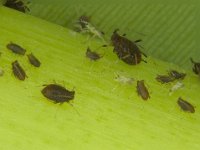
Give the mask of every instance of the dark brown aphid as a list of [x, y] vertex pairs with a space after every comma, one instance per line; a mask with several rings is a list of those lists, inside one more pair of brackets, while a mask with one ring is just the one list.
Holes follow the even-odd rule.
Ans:
[[30, 11], [28, 7], [27, 7], [23, 1], [19, 0], [6, 0], [5, 4], [3, 5], [5, 6], [16, 10], [20, 11], [24, 13], [27, 11]]
[[184, 100], [180, 97], [179, 97], [177, 102], [179, 106], [180, 106], [182, 110], [187, 112], [194, 113], [195, 111], [194, 106], [193, 106], [188, 102]]
[[170, 76], [176, 79], [184, 79], [186, 75], [185, 73], [181, 73], [176, 71], [177, 70], [172, 70], [168, 73], [169, 75]]
[[[142, 59], [142, 53], [146, 58], [146, 55], [142, 52], [141, 52], [139, 48], [135, 43], [135, 42], [131, 41], [125, 37], [120, 35], [117, 33], [118, 29], [116, 29], [113, 33], [112, 37], [111, 35], [111, 40], [114, 47], [114, 49], [113, 51], [117, 54], [118, 58], [125, 62], [126, 63], [130, 65], [134, 65], [138, 64], [142, 61], [146, 62]], [[138, 40], [137, 42], [141, 41], [142, 40]]]
[[75, 91], [70, 91], [63, 87], [59, 85], [55, 84], [51, 84], [47, 85], [44, 85], [47, 87], [43, 88], [43, 90], [41, 92], [45, 97], [51, 100], [55, 103], [59, 103], [61, 104], [65, 102], [69, 102], [69, 101], [74, 99]]
[[175, 78], [167, 75], [157, 75], [156, 80], [159, 82], [163, 83], [167, 83], [171, 82], [175, 80]]
[[30, 63], [34, 66], [36, 67], [40, 67], [41, 64], [39, 60], [31, 53], [27, 55], [28, 58]]
[[150, 98], [150, 96], [148, 90], [144, 84], [144, 80], [140, 80], [142, 81], [137, 81], [137, 91], [138, 95], [140, 95], [141, 96], [143, 100], [148, 100], [146, 99]]
[[7, 48], [13, 52], [20, 55], [24, 55], [26, 51], [25, 49], [20, 46], [16, 44], [11, 42], [12, 43], [7, 44]]
[[198, 63], [194, 61], [193, 60], [191, 57], [191, 61], [194, 65], [193, 68], [193, 72], [196, 74], [200, 75], [200, 63]]
[[101, 58], [103, 56], [99, 56], [101, 55], [97, 53], [90, 50], [90, 49], [88, 46], [86, 53], [86, 57], [88, 57], [90, 59], [95, 61]]
[[12, 67], [13, 73], [15, 76], [16, 77], [20, 80], [25, 80], [25, 77], [27, 77], [25, 72], [18, 62], [17, 60], [12, 63]]
[[90, 17], [83, 15], [79, 17], [78, 22], [80, 25], [82, 29], [86, 29], [87, 27], [87, 25], [90, 21], [91, 17]]

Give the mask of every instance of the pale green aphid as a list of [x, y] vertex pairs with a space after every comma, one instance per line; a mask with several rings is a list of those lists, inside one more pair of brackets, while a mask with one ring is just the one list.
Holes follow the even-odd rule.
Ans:
[[84, 24], [84, 28], [81, 27], [81, 25], [78, 26], [81, 32], [84, 33], [88, 33], [92, 35], [91, 39], [92, 38], [97, 37], [103, 41], [104, 43], [105, 41], [105, 39], [103, 37], [103, 33], [95, 28], [91, 23], [83, 20], [79, 20], [79, 22]]

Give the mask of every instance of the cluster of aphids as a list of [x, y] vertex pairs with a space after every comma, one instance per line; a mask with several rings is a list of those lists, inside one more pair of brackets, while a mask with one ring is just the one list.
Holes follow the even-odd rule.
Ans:
[[[70, 91], [63, 87], [59, 85], [55, 84], [48, 84], [50, 85], [45, 85], [45, 87], [41, 92], [44, 96], [53, 101], [56, 103], [60, 103], [67, 102], [70, 100], [74, 99], [74, 97], [75, 91]], [[17, 60], [15, 60], [12, 64], [12, 69], [13, 73], [17, 79], [24, 81], [27, 76], [24, 70], [21, 66]], [[25, 55], [26, 51], [25, 49], [20, 46], [16, 44], [11, 42], [12, 43], [7, 44], [7, 48], [13, 52], [14, 53], [20, 55]], [[39, 60], [31, 53], [27, 55], [28, 59], [30, 63], [31, 64], [36, 67], [40, 67], [41, 64]]]
[[[6, 0], [6, 3], [5, 1], [4, 6], [17, 10], [24, 13], [27, 11], [30, 11], [28, 7], [26, 5], [24, 1], [20, 0]], [[28, 2], [27, 3], [28, 5]]]
[[[17, 60], [15, 60], [12, 64], [12, 69], [13, 73], [17, 79], [24, 81], [27, 76], [24, 70], [21, 66]], [[10, 42], [11, 43], [7, 44], [7, 48], [13, 52], [14, 53], [18, 55], [25, 55], [26, 51], [25, 49], [18, 45], [14, 43]], [[40, 67], [41, 64], [39, 60], [31, 53], [27, 55], [28, 59], [30, 63], [31, 64], [36, 67]]]
[[[142, 56], [147, 57], [147, 55], [142, 52], [137, 44], [137, 43], [141, 41], [141, 40], [132, 41], [125, 37], [125, 33], [124, 35], [119, 35], [118, 33], [118, 29], [116, 29], [113, 33], [111, 37], [111, 43], [114, 48], [113, 51], [118, 57], [118, 58], [124, 62], [129, 65], [136, 65], [140, 63], [142, 61], [146, 63], [147, 63], [142, 57]], [[170, 70], [167, 75], [158, 75], [155, 79], [163, 84], [166, 83], [173, 82], [176, 80], [182, 80], [184, 79], [186, 75], [185, 73], [181, 73], [175, 70]], [[81, 16], [79, 19], [79, 24], [81, 28], [79, 29], [83, 30], [87, 30], [91, 34], [94, 36], [101, 37], [102, 39], [100, 32], [93, 27], [91, 31], [91, 27], [87, 26], [89, 24], [90, 18], [85, 16]], [[150, 99], [150, 95], [148, 89], [145, 85], [145, 81], [143, 80], [138, 80], [137, 83], [136, 89], [139, 96], [144, 100], [146, 100]], [[183, 110], [189, 112], [194, 113], [195, 111], [194, 107], [188, 102], [179, 97], [177, 101], [177, 103], [181, 108]], [[96, 61], [97, 60], [101, 58], [100, 54], [90, 50], [89, 46], [86, 52], [86, 56], [92, 60]], [[194, 65], [193, 71], [197, 74], [199, 74], [200, 76], [200, 63], [196, 63], [191, 58], [191, 61]], [[180, 82], [177, 82], [177, 84], [173, 86], [170, 90], [171, 93], [184, 85]], [[132, 83], [133, 79], [131, 78], [125, 78], [124, 76], [123, 81], [123, 83], [125, 79], [127, 83]], [[118, 76], [116, 80], [120, 80], [123, 78], [122, 77]]]

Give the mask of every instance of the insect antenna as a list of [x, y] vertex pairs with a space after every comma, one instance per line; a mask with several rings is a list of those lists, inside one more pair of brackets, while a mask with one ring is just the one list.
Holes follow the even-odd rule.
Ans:
[[68, 102], [69, 105], [71, 105], [78, 115], [81, 116], [79, 112], [78, 113], [77, 109], [73, 106], [74, 105]]

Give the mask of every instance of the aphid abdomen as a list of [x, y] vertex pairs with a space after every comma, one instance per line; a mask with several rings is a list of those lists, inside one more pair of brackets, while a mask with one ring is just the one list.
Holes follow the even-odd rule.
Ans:
[[187, 112], [194, 113], [195, 111], [194, 107], [188, 102], [184, 100], [180, 97], [179, 98], [177, 102], [180, 107], [182, 110]]
[[119, 35], [118, 33], [117, 35], [117, 31], [116, 29], [113, 33], [112, 37], [111, 35], [111, 40], [114, 47], [114, 51], [117, 55], [119, 59], [120, 59], [126, 63], [130, 65], [135, 65], [141, 62], [142, 58], [141, 54], [142, 54], [138, 47], [135, 43], [124, 37]]
[[73, 99], [74, 99], [74, 97], [75, 91], [69, 91], [63, 87], [55, 84], [50, 84], [46, 86], [41, 92], [45, 97], [55, 102], [56, 103], [61, 103], [68, 102]]
[[24, 55], [26, 51], [25, 49], [18, 45], [13, 43], [9, 43], [8, 45], [7, 43], [7, 48], [12, 51], [12, 52], [20, 55]]
[[157, 75], [157, 77], [155, 78], [158, 82], [165, 83], [173, 82], [175, 79], [176, 78], [166, 75]]
[[86, 53], [86, 57], [87, 57], [91, 60], [95, 61], [101, 58], [101, 57], [98, 53], [91, 51], [89, 47], [88, 46]]
[[143, 100], [148, 100], [146, 99], [150, 98], [150, 96], [148, 90], [144, 84], [144, 80], [140, 80], [142, 81], [137, 81], [137, 89], [138, 95], [140, 95], [141, 96]]
[[19, 64], [17, 60], [12, 63], [12, 67], [13, 73], [15, 76], [16, 77], [20, 80], [25, 80], [25, 77], [27, 77], [25, 72]]
[[31, 53], [32, 54], [28, 54], [27, 56], [29, 60], [29, 61], [32, 65], [36, 67], [40, 67], [41, 64], [39, 60]]

